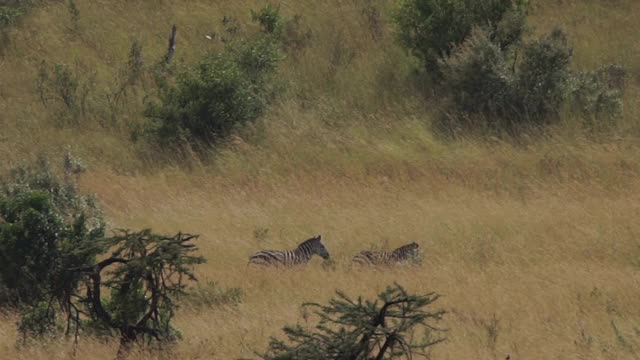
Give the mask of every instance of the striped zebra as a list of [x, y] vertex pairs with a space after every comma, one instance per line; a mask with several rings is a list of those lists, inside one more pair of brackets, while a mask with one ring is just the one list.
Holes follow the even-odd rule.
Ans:
[[283, 251], [275, 250], [263, 250], [256, 253], [250, 257], [249, 264], [264, 265], [287, 266], [293, 266], [307, 263], [313, 255], [317, 255], [326, 260], [329, 259], [329, 253], [323, 244], [321, 234], [304, 241], [298, 245], [295, 249]]
[[353, 263], [360, 265], [367, 265], [371, 266], [382, 265], [395, 265], [415, 258], [418, 254], [419, 245], [413, 241], [412, 243], [402, 246], [390, 252], [376, 251], [362, 251], [353, 257]]

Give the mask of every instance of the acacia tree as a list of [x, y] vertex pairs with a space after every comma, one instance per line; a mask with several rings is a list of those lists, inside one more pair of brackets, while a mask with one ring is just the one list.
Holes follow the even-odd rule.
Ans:
[[[192, 270], [193, 266], [204, 262], [204, 258], [191, 254], [198, 249], [190, 242], [198, 236], [180, 233], [173, 236], [154, 235], [149, 229], [138, 232], [120, 230], [115, 236], [105, 239], [102, 245], [113, 250], [110, 256], [95, 264], [69, 270], [74, 273], [83, 274], [85, 282], [84, 289], [80, 289], [74, 294], [79, 304], [83, 304], [86, 312], [73, 305], [75, 317], [69, 317], [76, 329], [80, 329], [82, 325], [80, 314], [84, 314], [90, 320], [94, 328], [110, 331], [118, 331], [120, 338], [119, 356], [124, 355], [136, 341], [155, 340], [162, 342], [174, 340], [178, 332], [170, 325], [176, 307], [175, 298], [184, 292], [185, 280], [196, 280]], [[108, 298], [103, 291], [104, 287], [111, 289], [111, 294]]]
[[[399, 285], [395, 284], [379, 294], [375, 301], [364, 300], [360, 297], [354, 301], [338, 290], [337, 297], [329, 301], [329, 305], [322, 305], [314, 303], [303, 305], [316, 308], [315, 314], [321, 318], [314, 329], [308, 330], [299, 325], [283, 329], [287, 337], [285, 341], [274, 338], [271, 339], [268, 352], [260, 357], [266, 360], [318, 359], [355, 360], [412, 358], [415, 355], [426, 355], [425, 350], [445, 339], [432, 336], [436, 332], [442, 331], [430, 323], [440, 321], [445, 313], [443, 310], [429, 311], [423, 309], [438, 300], [439, 295], [432, 293], [424, 295], [412, 295]], [[415, 336], [421, 332], [424, 337], [424, 341], [415, 341]]]

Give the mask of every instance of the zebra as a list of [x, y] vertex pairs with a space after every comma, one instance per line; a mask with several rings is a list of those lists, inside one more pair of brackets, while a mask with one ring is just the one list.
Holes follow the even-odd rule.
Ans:
[[325, 260], [329, 260], [329, 254], [326, 248], [323, 244], [321, 234], [301, 242], [295, 249], [282, 251], [278, 250], [263, 250], [256, 253], [250, 257], [249, 264], [283, 266], [289, 267], [307, 263], [313, 255], [317, 255], [321, 257]]
[[361, 265], [368, 265], [372, 266], [379, 265], [394, 265], [409, 260], [414, 259], [418, 254], [419, 245], [413, 241], [412, 243], [402, 246], [390, 252], [376, 251], [362, 251], [355, 255], [352, 261], [356, 264]]

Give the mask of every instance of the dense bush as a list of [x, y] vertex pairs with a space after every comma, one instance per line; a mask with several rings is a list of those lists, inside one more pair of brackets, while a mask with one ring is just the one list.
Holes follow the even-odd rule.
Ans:
[[235, 128], [254, 120], [262, 114], [269, 102], [271, 92], [270, 81], [279, 57], [277, 45], [268, 37], [260, 37], [252, 40], [237, 40], [229, 42], [223, 52], [209, 55], [197, 65], [180, 74], [175, 85], [165, 84], [161, 90], [159, 103], [151, 103], [146, 110], [146, 115], [154, 121], [152, 132], [156, 140], [164, 145], [181, 143], [185, 140], [192, 147], [202, 150], [218, 143], [228, 137]]
[[[64, 160], [62, 175], [58, 177], [43, 156], [35, 165], [22, 165], [0, 180], [0, 306], [19, 309], [21, 316], [18, 328], [25, 339], [61, 333], [74, 334], [76, 339], [82, 331], [97, 335], [120, 336], [120, 353], [124, 354], [135, 342], [156, 340], [166, 342], [177, 338], [180, 334], [172, 325], [172, 319], [177, 306], [178, 297], [182, 296], [188, 280], [195, 280], [192, 267], [205, 261], [192, 253], [198, 250], [192, 242], [197, 236], [181, 233], [171, 236], [158, 235], [149, 230], [134, 232], [124, 230], [118, 231], [111, 237], [105, 237], [105, 223], [93, 198], [79, 193], [75, 179], [85, 168], [68, 153]], [[236, 291], [225, 295], [232, 301], [239, 299], [241, 294]]]
[[444, 86], [450, 95], [454, 110], [465, 113], [479, 113], [489, 115], [491, 120], [495, 114], [501, 116], [510, 111], [512, 104], [514, 81], [512, 73], [499, 47], [491, 41], [487, 32], [477, 28], [466, 42], [456, 49], [452, 55], [440, 63], [443, 70]]
[[571, 49], [563, 32], [556, 30], [542, 39], [523, 46], [520, 64], [510, 63], [510, 53], [501, 50], [498, 44], [492, 41], [486, 31], [476, 28], [470, 37], [447, 58], [440, 61], [443, 70], [444, 88], [451, 100], [452, 108], [448, 111], [467, 120], [467, 125], [478, 126], [476, 121], [494, 128], [512, 130], [521, 125], [541, 124], [557, 116], [562, 104], [568, 93], [568, 83], [571, 75], [569, 69]]
[[5, 305], [15, 306], [36, 305], [47, 293], [59, 301], [68, 300], [68, 291], [78, 285], [78, 277], [64, 272], [71, 267], [84, 265], [93, 261], [96, 254], [95, 241], [104, 234], [104, 222], [93, 198], [79, 194], [73, 176], [82, 168], [68, 155], [65, 162], [64, 176], [60, 177], [55, 174], [45, 158], [41, 158], [36, 165], [26, 165], [18, 167], [0, 181], [0, 218], [4, 219], [0, 224], [0, 283], [5, 289]]
[[402, 0], [395, 15], [399, 38], [404, 45], [422, 60], [426, 69], [435, 79], [439, 79], [440, 69], [438, 60], [449, 55], [454, 47], [463, 43], [470, 35], [474, 27], [480, 27], [487, 31], [488, 35], [501, 49], [505, 49], [520, 39], [523, 32], [526, 7], [526, 0]]
[[606, 65], [594, 71], [581, 73], [573, 78], [571, 84], [571, 103], [574, 111], [578, 114], [590, 125], [606, 125], [613, 120], [622, 116], [623, 108], [623, 97], [625, 85], [626, 74], [626, 70], [622, 67], [618, 65]]
[[561, 105], [567, 96], [568, 90], [567, 86], [571, 75], [569, 69], [572, 53], [572, 49], [569, 45], [565, 34], [561, 31], [556, 29], [547, 36], [524, 46], [522, 60], [518, 67], [516, 75], [517, 83], [516, 95], [517, 113], [512, 116], [522, 117], [538, 122], [542, 121], [558, 114]]
[[613, 65], [594, 72], [573, 74], [570, 69], [572, 50], [565, 33], [557, 29], [539, 39], [524, 43], [522, 38], [526, 28], [526, 1], [498, 0], [404, 0], [396, 16], [400, 37], [406, 47], [419, 57], [437, 81], [436, 85], [444, 112], [438, 125], [448, 132], [464, 129], [485, 130], [516, 133], [523, 129], [552, 123], [560, 119], [560, 114], [567, 104], [589, 123], [621, 116], [623, 87], [611, 85], [612, 81], [619, 84], [624, 78], [624, 70]]

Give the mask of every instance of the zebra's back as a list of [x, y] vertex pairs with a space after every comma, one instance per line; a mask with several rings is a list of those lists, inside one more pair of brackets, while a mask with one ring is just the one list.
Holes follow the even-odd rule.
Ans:
[[357, 264], [362, 265], [369, 265], [367, 266], [389, 264], [389, 259], [390, 253], [383, 252], [377, 251], [362, 251], [355, 255], [352, 261]]
[[406, 262], [412, 258], [409, 256], [400, 256], [394, 252], [372, 251], [362, 251], [355, 255], [352, 262], [359, 265], [372, 266], [388, 266], [397, 265]]
[[249, 260], [249, 264], [260, 265], [285, 265], [284, 260], [284, 255], [282, 251], [270, 250], [264, 250], [258, 252], [251, 256]]
[[258, 252], [251, 256], [249, 260], [249, 264], [269, 266], [293, 266], [301, 263], [299, 258], [294, 251], [265, 250]]

